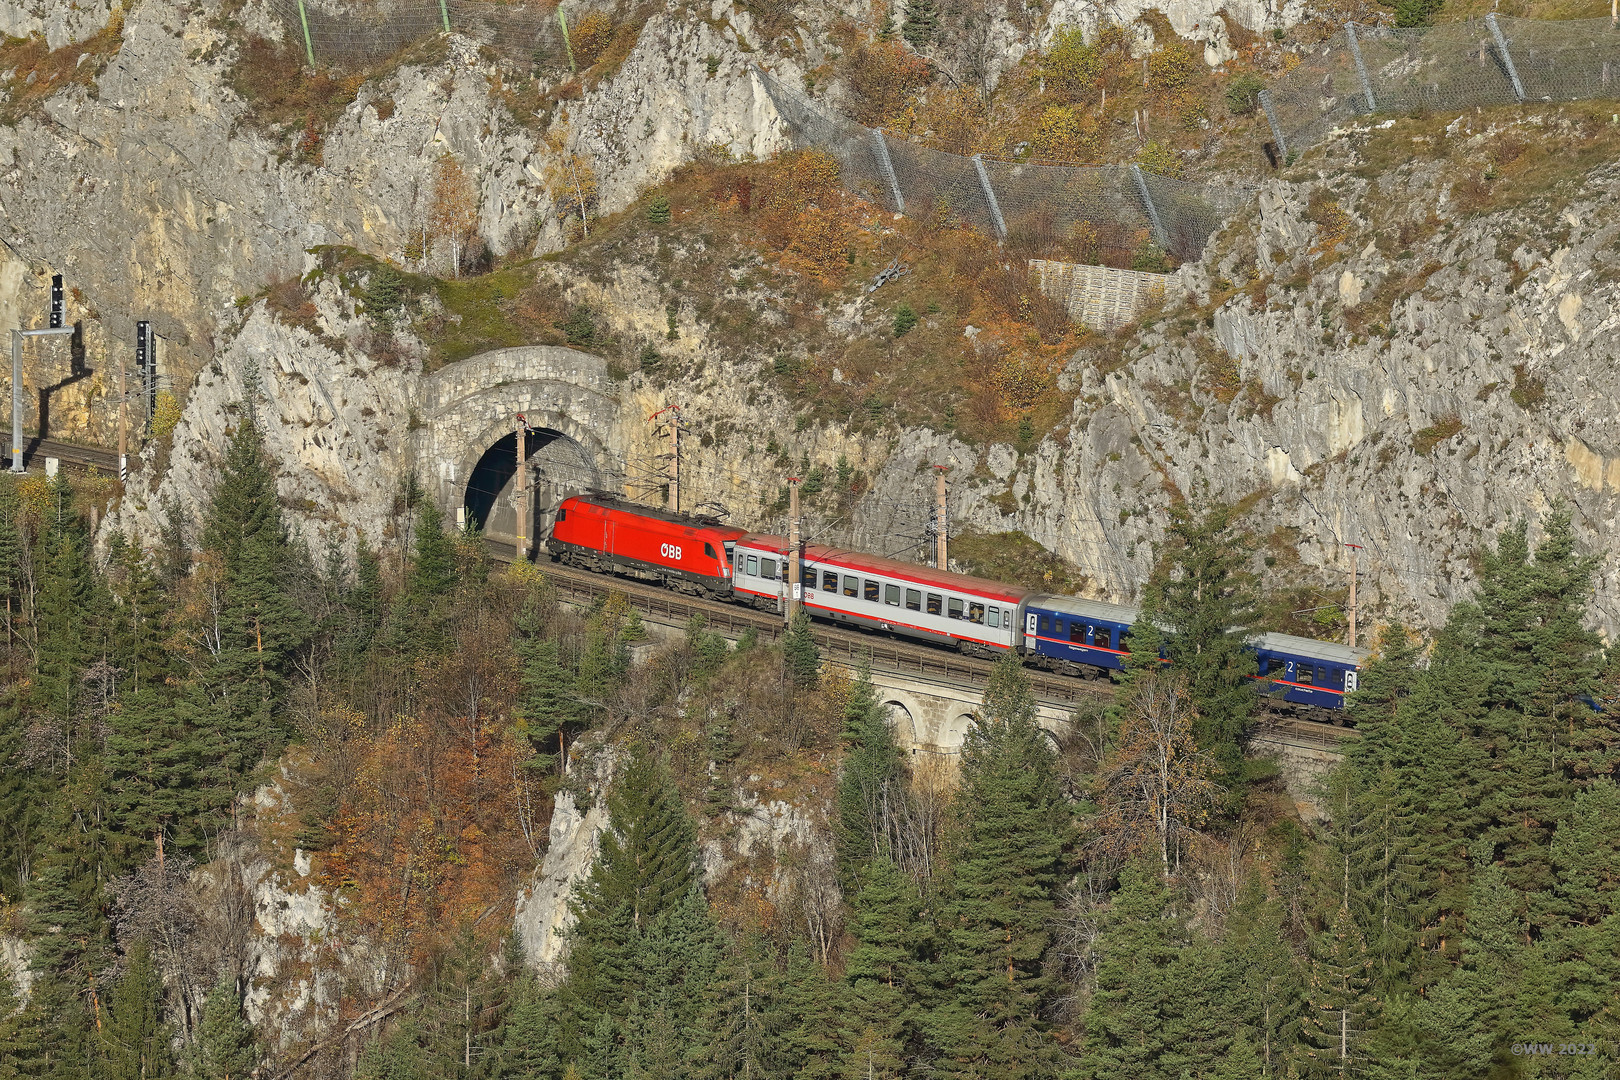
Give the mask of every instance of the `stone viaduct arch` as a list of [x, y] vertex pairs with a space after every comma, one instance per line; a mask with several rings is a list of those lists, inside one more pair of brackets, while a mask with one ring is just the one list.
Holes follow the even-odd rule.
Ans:
[[412, 450], [420, 478], [451, 522], [467, 509], [492, 538], [508, 539], [516, 523], [510, 492], [516, 454], [515, 417], [521, 412], [536, 431], [526, 441], [528, 451], [540, 464], [534, 502], [538, 524], [544, 525], [543, 512], [567, 494], [602, 485], [614, 473], [612, 449], [623, 446], [620, 405], [602, 359], [576, 350], [553, 346], [527, 346], [495, 350], [448, 366], [427, 377], [412, 431]]

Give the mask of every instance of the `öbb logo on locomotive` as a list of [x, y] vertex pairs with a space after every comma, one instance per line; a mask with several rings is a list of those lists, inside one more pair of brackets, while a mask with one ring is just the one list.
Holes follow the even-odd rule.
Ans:
[[[822, 544], [804, 544], [798, 554], [803, 608], [814, 618], [954, 648], [969, 655], [993, 658], [1012, 652], [1026, 664], [1065, 675], [1093, 677], [1121, 669], [1129, 653], [1127, 638], [1140, 612], [1129, 606], [1034, 590]], [[787, 608], [791, 559], [786, 538], [723, 525], [718, 520], [641, 506], [611, 495], [570, 496], [560, 504], [545, 551], [553, 558], [588, 570], [607, 571], [656, 581], [670, 589], [777, 612]], [[1288, 705], [1311, 711], [1342, 709], [1345, 695], [1356, 690], [1367, 650], [1280, 633], [1257, 633], [1248, 640], [1256, 689]]]

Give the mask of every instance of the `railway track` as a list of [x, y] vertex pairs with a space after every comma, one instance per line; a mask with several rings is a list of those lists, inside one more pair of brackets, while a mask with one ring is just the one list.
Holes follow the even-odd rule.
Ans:
[[[45, 458], [56, 458], [63, 466], [83, 470], [96, 469], [116, 475], [118, 467], [118, 455], [115, 450], [71, 444], [51, 439], [28, 438], [25, 442], [23, 455], [25, 468], [43, 468]], [[0, 456], [0, 467], [10, 469], [11, 457], [8, 439]]]
[[[764, 640], [775, 641], [786, 631], [780, 616], [728, 603], [674, 593], [654, 585], [619, 576], [598, 574], [555, 563], [540, 563], [541, 568], [564, 602], [588, 604], [612, 591], [623, 593], [634, 609], [658, 621], [684, 623], [694, 615], [702, 615], [711, 629], [736, 636], [751, 630]], [[826, 658], [849, 667], [867, 660], [875, 670], [952, 684], [983, 687], [994, 663], [951, 653], [939, 648], [905, 642], [883, 635], [817, 623], [811, 631]], [[1279, 713], [1267, 713], [1253, 734], [1266, 741], [1332, 750], [1356, 733], [1351, 729]], [[1044, 704], [1071, 707], [1084, 700], [1113, 695], [1114, 685], [1110, 680], [1063, 677], [1032, 670], [1028, 673], [1036, 698]], [[512, 560], [512, 547], [486, 540], [494, 558], [505, 563]]]

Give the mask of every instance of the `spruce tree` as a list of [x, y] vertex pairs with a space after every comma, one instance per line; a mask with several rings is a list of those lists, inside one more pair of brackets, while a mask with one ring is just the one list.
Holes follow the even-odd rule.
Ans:
[[1156, 667], [1161, 650], [1186, 681], [1198, 711], [1194, 732], [1199, 749], [1213, 754], [1229, 784], [1239, 778], [1243, 764], [1238, 741], [1256, 709], [1255, 660], [1246, 645], [1258, 618], [1252, 574], [1245, 568], [1249, 553], [1235, 527], [1230, 507], [1215, 505], [1200, 519], [1184, 506], [1173, 507], [1167, 538], [1168, 555], [1163, 572], [1157, 572], [1146, 588], [1141, 613], [1128, 638], [1131, 670]]
[[190, 1056], [190, 1073], [201, 1080], [246, 1080], [259, 1060], [253, 1029], [243, 1014], [242, 1005], [234, 980], [224, 979], [217, 984], [204, 1001], [202, 1016]]
[[454, 538], [444, 531], [444, 514], [430, 501], [423, 501], [420, 508], [414, 556], [407, 581], [407, 590], [415, 602], [421, 605], [427, 605], [454, 589], [457, 581], [457, 562]]
[[1376, 1017], [1377, 1005], [1372, 986], [1372, 962], [1363, 935], [1347, 905], [1341, 904], [1326, 929], [1312, 940], [1302, 1024], [1301, 1076], [1326, 1076], [1339, 1074], [1363, 1057], [1359, 1042]]
[[643, 748], [635, 747], [608, 800], [610, 827], [602, 836], [599, 854], [588, 877], [577, 888], [571, 905], [577, 920], [571, 931], [567, 978], [560, 997], [571, 1032], [561, 1048], [564, 1057], [585, 1069], [609, 1061], [607, 1044], [596, 1037], [611, 1035], [612, 1046], [619, 1047], [623, 1032], [616, 1023], [603, 1028], [602, 1021], [634, 994], [641, 981], [645, 937], [666, 913], [685, 902], [698, 883], [696, 829], [665, 765]]
[[794, 614], [783, 640], [784, 663], [791, 682], [797, 688], [806, 689], [815, 687], [819, 681], [819, 650], [814, 639], [808, 614], [801, 607]]
[[498, 1075], [501, 1080], [550, 1080], [561, 1072], [561, 1063], [557, 1050], [557, 1028], [559, 1018], [555, 994], [542, 988], [531, 972], [525, 971], [519, 978], [511, 1011], [503, 1032], [503, 1042]]
[[859, 890], [853, 899], [849, 929], [856, 943], [846, 956], [844, 1008], [839, 1027], [845, 1051], [845, 1075], [861, 1075], [861, 1069], [872, 1069], [878, 1076], [896, 1076], [904, 1071], [909, 1049], [916, 1034], [923, 975], [922, 966], [925, 937], [921, 927], [922, 902], [914, 882], [887, 857], [878, 856], [861, 872]]
[[835, 795], [836, 817], [834, 825], [835, 858], [840, 882], [847, 894], [854, 894], [861, 869], [874, 857], [895, 858], [890, 835], [890, 821], [905, 795], [902, 772], [902, 758], [885, 710], [872, 683], [870, 668], [863, 663], [857, 672], [846, 707], [842, 734], [845, 750]]
[[156, 1080], [176, 1074], [171, 1050], [172, 1030], [161, 1018], [162, 979], [153, 961], [149, 944], [138, 940], [126, 956], [126, 968], [114, 987], [107, 1008], [107, 1017], [97, 1034], [99, 1066], [98, 1073], [101, 1080]]
[[921, 49], [933, 42], [939, 31], [939, 13], [936, 0], [907, 0], [905, 17], [902, 32], [903, 36], [914, 48]]
[[223, 579], [224, 605], [219, 619], [218, 650], [205, 677], [206, 693], [215, 707], [212, 733], [229, 753], [244, 763], [242, 769], [229, 769], [236, 784], [263, 755], [277, 751], [286, 737], [279, 711], [294, 653], [311, 632], [308, 621], [285, 587], [297, 564], [282, 521], [271, 461], [264, 448], [256, 418], [250, 408], [234, 430], [206, 516], [204, 547], [216, 561]]
[[1052, 744], [1038, 725], [1028, 675], [1011, 654], [995, 666], [979, 716], [969, 729], [963, 754], [961, 800], [967, 814], [955, 850], [939, 922], [939, 950], [933, 973], [939, 999], [925, 1020], [927, 1038], [937, 1055], [933, 1068], [944, 1075], [1007, 1077], [1041, 1076], [1051, 1064], [1054, 1047], [1044, 1043], [1042, 1014], [1052, 987], [1042, 965], [1048, 947], [1069, 824], [1067, 807], [1058, 789]]
[[520, 731], [536, 750], [531, 763], [534, 767], [562, 770], [565, 733], [568, 726], [581, 724], [583, 710], [575, 692], [575, 677], [561, 662], [557, 642], [551, 639], [537, 637], [520, 639], [517, 649], [522, 665], [520, 677], [520, 695], [517, 706]]
[[1126, 1076], [1148, 1080], [1176, 1080], [1190, 1074], [1196, 1059], [1189, 1035], [1189, 999], [1203, 974], [1199, 963], [1204, 953], [1188, 950], [1192, 940], [1154, 860], [1135, 858], [1120, 871], [1119, 884], [1100, 923], [1095, 984], [1086, 1015], [1084, 1052], [1076, 1075], [1082, 1080], [1107, 1080]]

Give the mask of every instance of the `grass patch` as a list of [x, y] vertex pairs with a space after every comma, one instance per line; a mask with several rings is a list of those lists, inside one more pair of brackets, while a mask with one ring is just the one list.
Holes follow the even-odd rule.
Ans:
[[1087, 589], [1091, 579], [1080, 569], [1020, 531], [988, 533], [970, 529], [950, 538], [949, 553], [952, 561], [961, 564], [971, 574], [1028, 588], [1064, 594], [1075, 594]]
[[50, 50], [42, 33], [23, 38], [6, 37], [0, 40], [0, 70], [7, 73], [0, 85], [5, 97], [0, 106], [0, 121], [9, 126], [38, 109], [43, 101], [70, 85], [94, 87], [95, 81], [122, 47], [123, 11], [116, 7], [107, 26], [86, 40]]
[[1457, 436], [1465, 427], [1459, 416], [1453, 414], [1439, 419], [1432, 425], [1417, 432], [1412, 443], [1414, 452], [1420, 455], [1429, 455], [1438, 444]]

